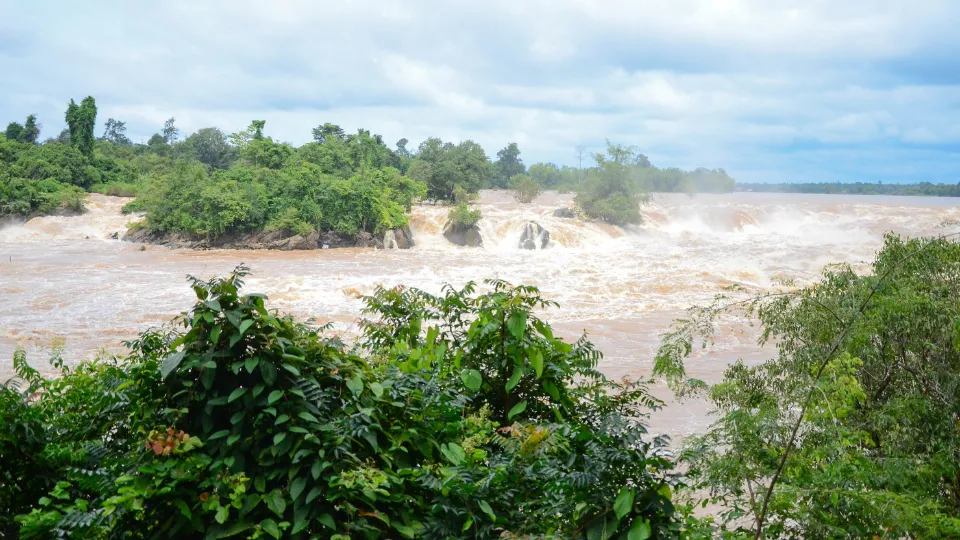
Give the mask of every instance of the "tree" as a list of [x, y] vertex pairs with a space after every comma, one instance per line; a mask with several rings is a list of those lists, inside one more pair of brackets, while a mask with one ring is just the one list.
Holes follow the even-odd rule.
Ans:
[[324, 124], [313, 129], [312, 134], [315, 141], [321, 144], [325, 143], [332, 138], [340, 140], [344, 140], [346, 135], [344, 131], [340, 126], [330, 123], [324, 123]]
[[265, 126], [265, 120], [252, 120], [251, 126], [253, 129], [253, 140], [259, 140], [263, 139], [263, 130]]
[[531, 203], [542, 193], [543, 189], [541, 185], [530, 175], [526, 174], [518, 174], [510, 178], [509, 182], [510, 188], [514, 191], [513, 196], [516, 201], [523, 204], [527, 204]]
[[606, 154], [595, 153], [593, 157], [598, 167], [591, 170], [578, 188], [574, 201], [584, 215], [618, 225], [635, 224], [642, 220], [639, 205], [647, 200], [647, 195], [638, 188], [633, 162], [636, 155], [636, 148], [631, 146], [616, 145], [609, 142]]
[[209, 127], [211, 128], [203, 128], [188, 137], [183, 143], [194, 150], [197, 160], [216, 169], [224, 169], [228, 168], [232, 160], [232, 156], [233, 152], [223, 133], [217, 128]]
[[167, 144], [173, 144], [177, 141], [180, 130], [175, 125], [175, 119], [176, 118], [172, 117], [165, 121], [162, 131], [163, 138]]
[[396, 142], [396, 153], [400, 156], [404, 158], [411, 158], [412, 156], [411, 152], [407, 148], [406, 146], [409, 142], [407, 138], [403, 138]]
[[69, 129], [65, 127], [59, 134], [55, 140], [60, 144], [69, 145], [71, 144], [70, 133]]
[[122, 146], [128, 146], [132, 144], [131, 140], [126, 135], [126, 126], [124, 122], [110, 118], [106, 121], [104, 133], [101, 139]]
[[96, 122], [97, 109], [95, 101], [92, 96], [85, 97], [79, 106], [71, 99], [65, 115], [70, 135], [70, 143], [88, 157], [92, 157], [94, 146], [94, 130]]
[[[682, 460], [689, 471], [690, 488], [727, 511], [722, 515], [726, 525], [756, 538], [957, 538], [960, 533], [960, 357], [956, 322], [960, 316], [960, 243], [946, 238], [906, 239], [889, 234], [869, 271], [859, 274], [849, 265], [827, 267], [819, 283], [799, 290], [789, 289], [736, 302], [726, 298], [693, 310], [668, 333], [655, 361], [655, 373], [666, 376], [678, 389], [700, 393], [714, 404], [716, 421], [704, 434], [688, 439]], [[711, 386], [686, 378], [684, 364], [694, 342], [711, 343], [717, 318], [730, 315], [761, 324], [760, 344], [774, 343], [772, 359], [759, 363], [738, 361], [727, 369], [721, 382]]]
[[559, 168], [554, 163], [537, 163], [529, 167], [529, 175], [539, 184], [545, 189], [555, 189], [560, 186], [562, 179], [562, 174]]
[[7, 127], [5, 131], [5, 136], [8, 140], [13, 141], [19, 141], [24, 129], [24, 126], [17, 122], [10, 122]]
[[40, 132], [40, 126], [37, 122], [36, 115], [30, 114], [27, 118], [19, 139], [22, 142], [30, 144], [34, 144], [39, 140]]
[[520, 158], [520, 152], [517, 143], [511, 142], [497, 153], [497, 160], [495, 164], [496, 173], [493, 180], [494, 186], [503, 188], [508, 187], [509, 179], [516, 175], [525, 173], [526, 169]]
[[453, 201], [455, 188], [460, 187], [471, 193], [476, 193], [483, 187], [489, 185], [490, 173], [490, 162], [481, 146], [473, 141], [464, 141], [457, 145], [446, 143], [437, 138], [431, 138], [421, 143], [416, 157], [411, 164], [407, 174], [413, 178], [425, 183], [428, 188], [427, 198], [432, 200]]

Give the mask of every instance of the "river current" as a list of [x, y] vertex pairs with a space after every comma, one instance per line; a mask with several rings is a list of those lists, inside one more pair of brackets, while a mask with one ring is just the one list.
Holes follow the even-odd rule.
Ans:
[[[456, 286], [493, 277], [536, 286], [561, 305], [542, 314], [563, 336], [574, 339], [584, 330], [606, 355], [599, 368], [612, 377], [648, 378], [660, 335], [691, 305], [703, 303], [735, 284], [752, 293], [768, 291], [787, 279], [800, 286], [815, 282], [825, 265], [844, 261], [866, 272], [887, 231], [912, 236], [938, 234], [960, 214], [954, 200], [945, 198], [741, 193], [718, 195], [655, 194], [644, 210], [645, 224], [627, 229], [553, 216], [556, 209], [569, 205], [572, 196], [547, 192], [530, 205], [516, 204], [507, 192], [487, 191], [477, 203], [484, 217], [480, 224], [484, 249], [456, 247], [441, 235], [447, 208], [427, 206], [415, 207], [409, 219], [417, 246], [409, 250], [334, 249], [297, 252], [209, 250], [178, 250], [133, 244], [108, 238], [136, 218], [119, 212], [126, 199], [92, 195], [82, 216], [37, 218], [0, 229], [0, 382], [12, 374], [12, 357], [16, 346], [25, 346], [34, 365], [42, 368], [52, 346], [60, 346], [68, 363], [100, 353], [122, 353], [122, 343], [148, 327], [160, 325], [192, 305], [193, 295], [184, 277], [188, 274], [205, 278], [225, 274], [242, 262], [252, 268], [246, 291], [267, 293], [271, 305], [305, 320], [333, 323], [335, 333], [354, 335], [364, 296], [376, 287], [402, 284], [438, 293], [445, 283]], [[756, 347], [754, 332], [741, 321], [729, 319], [720, 324], [716, 346], [690, 359], [690, 375], [716, 381], [731, 360], [759, 361], [772, 354]], [[653, 418], [653, 430], [678, 436], [702, 429], [709, 421], [704, 403], [672, 403]], [[524, 226], [532, 219], [550, 232], [551, 246], [531, 252], [517, 248]], [[654, 393], [671, 401], [662, 385]]]

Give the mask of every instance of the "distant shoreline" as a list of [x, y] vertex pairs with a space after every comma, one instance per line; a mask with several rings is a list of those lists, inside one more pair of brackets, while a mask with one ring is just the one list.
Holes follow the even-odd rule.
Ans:
[[856, 182], [858, 183], [810, 183], [784, 184], [736, 183], [734, 192], [794, 193], [803, 194], [836, 194], [861, 195], [914, 196], [954, 197], [960, 197], [960, 184], [935, 184], [926, 182], [909, 184], [889, 184]]

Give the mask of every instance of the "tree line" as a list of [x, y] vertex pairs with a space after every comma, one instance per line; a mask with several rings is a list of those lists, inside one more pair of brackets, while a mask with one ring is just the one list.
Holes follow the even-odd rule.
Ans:
[[[277, 229], [298, 233], [332, 230], [345, 234], [374, 233], [403, 224], [412, 202], [457, 203], [457, 190], [470, 195], [487, 188], [514, 189], [522, 202], [530, 202], [543, 190], [576, 191], [583, 215], [620, 224], [637, 223], [640, 214], [631, 209], [648, 191], [731, 192], [734, 182], [723, 170], [656, 168], [635, 148], [609, 145], [608, 151], [593, 155], [595, 165], [575, 168], [548, 163], [524, 164], [518, 144], [510, 142], [491, 159], [475, 141], [452, 142], [430, 137], [412, 149], [407, 138], [389, 146], [381, 136], [363, 128], [352, 134], [337, 125], [325, 122], [312, 130], [312, 141], [297, 147], [270, 137], [264, 120], [255, 120], [244, 130], [228, 134], [216, 127], [202, 128], [184, 138], [172, 117], [144, 145], [131, 141], [125, 122], [109, 117], [97, 136], [97, 103], [91, 96], [78, 103], [71, 99], [65, 112], [66, 130], [41, 142], [41, 125], [33, 114], [23, 123], [11, 122], [0, 139], [0, 218], [81, 210], [84, 191], [139, 197], [129, 209], [146, 212], [145, 226], [159, 232], [180, 232], [209, 237], [254, 230]], [[363, 200], [359, 205], [348, 204], [347, 199]], [[609, 151], [626, 152], [613, 158]]]

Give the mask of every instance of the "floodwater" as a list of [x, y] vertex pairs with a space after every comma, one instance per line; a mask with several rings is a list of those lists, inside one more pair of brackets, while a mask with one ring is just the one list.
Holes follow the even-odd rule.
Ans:
[[[196, 251], [137, 245], [108, 238], [137, 218], [120, 214], [126, 199], [90, 195], [85, 215], [74, 217], [43, 217], [0, 229], [0, 381], [12, 375], [12, 354], [18, 345], [26, 347], [33, 364], [42, 368], [52, 346], [61, 345], [68, 363], [88, 358], [102, 351], [123, 352], [121, 342], [152, 326], [160, 325], [192, 305], [193, 296], [184, 276], [214, 277], [244, 262], [252, 269], [246, 290], [268, 294], [272, 306], [319, 323], [333, 322], [337, 333], [354, 336], [364, 296], [376, 287], [402, 284], [437, 293], [445, 283], [458, 287], [470, 280], [493, 278], [538, 286], [546, 297], [561, 305], [542, 314], [564, 336], [574, 339], [584, 330], [606, 355], [599, 368], [612, 377], [648, 378], [659, 337], [688, 306], [707, 302], [733, 284], [752, 292], [768, 291], [787, 279], [800, 286], [814, 282], [826, 264], [844, 262], [866, 271], [887, 230], [911, 236], [952, 232], [956, 227], [942, 225], [960, 217], [954, 200], [944, 198], [740, 193], [721, 195], [656, 194], [644, 209], [645, 224], [627, 229], [553, 216], [554, 210], [569, 205], [571, 196], [547, 192], [531, 205], [515, 203], [507, 192], [484, 192], [478, 204], [484, 217], [480, 224], [484, 249], [461, 248], [448, 243], [441, 234], [447, 208], [416, 206], [409, 220], [417, 246], [410, 250], [335, 249], [300, 252], [212, 250]], [[728, 364], [738, 358], [759, 362], [771, 353], [757, 348], [753, 330], [731, 317], [720, 325], [716, 346], [690, 359], [689, 374], [715, 382]], [[653, 430], [678, 436], [702, 429], [709, 422], [705, 403], [672, 403], [653, 419]], [[524, 251], [517, 247], [525, 223], [534, 219], [551, 233], [551, 245], [544, 250]], [[654, 392], [668, 400], [669, 392], [660, 385]]]

